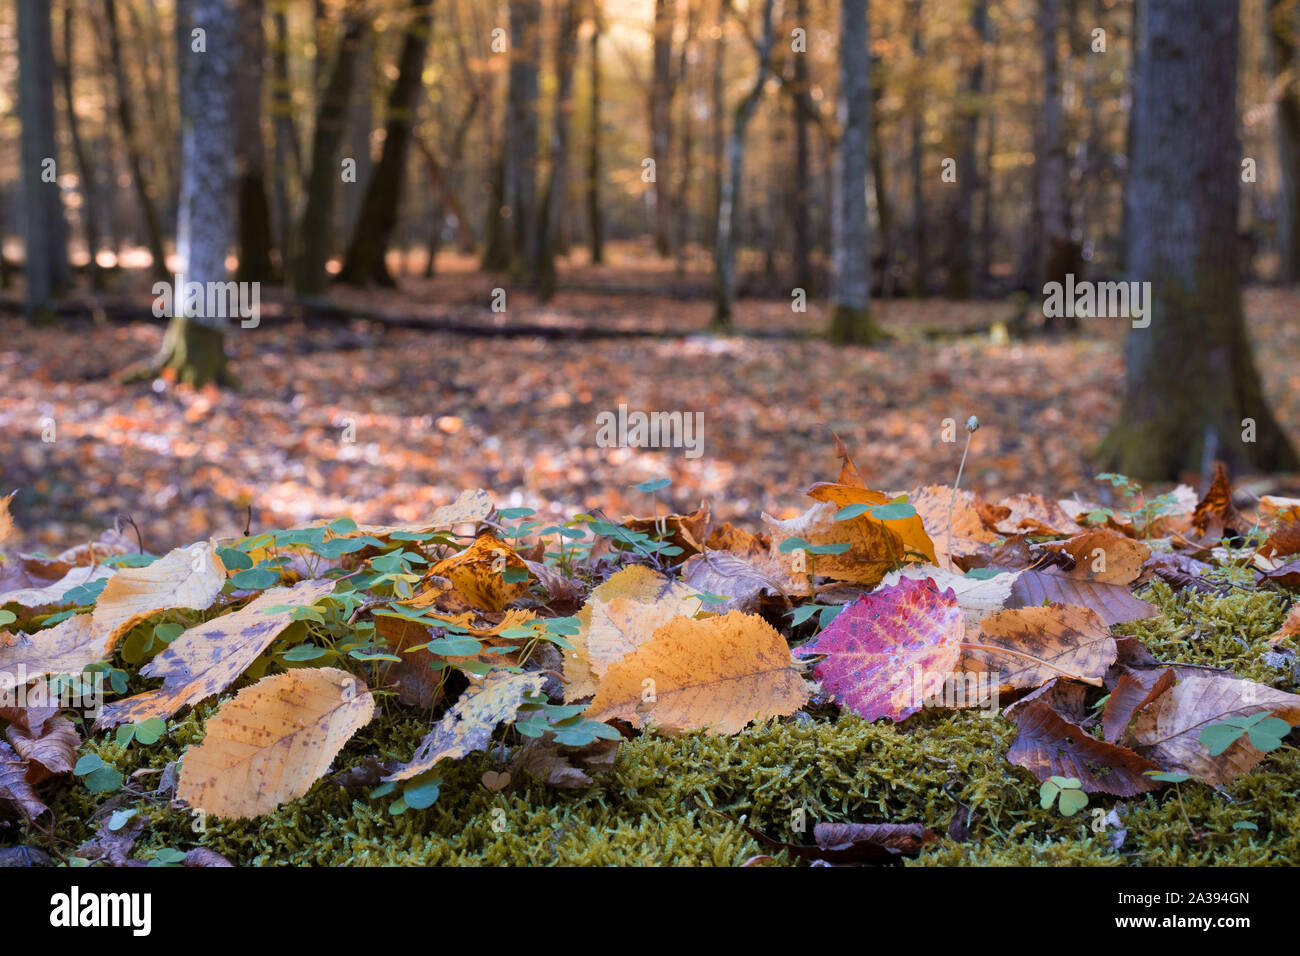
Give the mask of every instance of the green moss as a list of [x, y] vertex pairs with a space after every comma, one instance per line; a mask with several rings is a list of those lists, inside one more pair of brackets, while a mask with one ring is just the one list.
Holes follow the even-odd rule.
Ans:
[[[811, 843], [811, 823], [827, 820], [921, 822], [944, 834], [959, 801], [977, 814], [968, 844], [945, 839], [929, 846], [911, 865], [1282, 865], [1300, 859], [1300, 752], [1286, 747], [1219, 792], [1193, 781], [1180, 786], [1187, 821], [1174, 787], [1128, 801], [1093, 794], [1088, 808], [1070, 819], [1039, 807], [1037, 780], [1004, 759], [1015, 731], [1010, 722], [969, 712], [926, 711], [898, 725], [843, 715], [836, 719], [770, 721], [734, 737], [646, 735], [623, 744], [614, 770], [585, 791], [558, 791], [527, 779], [494, 794], [480, 783], [484, 770], [498, 768], [495, 753], [444, 765], [441, 798], [429, 809], [391, 816], [387, 798], [375, 800], [321, 780], [301, 799], [253, 821], [208, 820], [206, 833], [194, 833], [188, 812], [141, 793], [157, 786], [158, 774], [136, 776], [136, 790], [122, 805], [138, 807], [147, 824], [134, 855], [144, 858], [160, 847], [207, 846], [243, 865], [735, 865], [755, 854], [772, 852], [724, 815], [741, 817], [778, 839]], [[1157, 584], [1145, 596], [1160, 606], [1161, 616], [1119, 629], [1141, 637], [1159, 658], [1217, 665], [1294, 692], [1294, 675], [1266, 662], [1267, 638], [1280, 624], [1287, 603], [1274, 594], [1235, 592], [1226, 597], [1177, 595]], [[169, 735], [154, 746], [121, 748], [102, 734], [90, 748], [124, 772], [159, 770], [199, 738], [215, 703], [209, 702], [169, 726]], [[386, 700], [377, 719], [350, 742], [335, 765], [351, 766], [367, 755], [407, 758], [427, 726], [424, 720]], [[78, 780], [62, 780], [42, 787], [58, 817], [57, 835], [74, 846], [94, 833], [91, 815], [116, 796], [92, 796]], [[1119, 807], [1128, 836], [1119, 850], [1109, 846], [1110, 832], [1093, 833], [1093, 810]], [[793, 830], [799, 808], [805, 812], [809, 833]], [[1236, 823], [1252, 823], [1257, 830], [1233, 830]]]

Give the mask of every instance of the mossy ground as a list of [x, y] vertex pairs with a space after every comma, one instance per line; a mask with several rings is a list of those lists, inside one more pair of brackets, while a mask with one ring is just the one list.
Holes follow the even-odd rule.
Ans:
[[[240, 865], [506, 864], [511, 865], [735, 865], [756, 854], [772, 852], [710, 806], [790, 842], [811, 842], [811, 833], [793, 832], [794, 810], [802, 808], [810, 825], [816, 821], [919, 822], [945, 833], [959, 800], [976, 814], [966, 844], [944, 838], [908, 865], [1271, 865], [1300, 863], [1300, 751], [1287, 746], [1219, 792], [1193, 781], [1165, 790], [1127, 801], [1094, 794], [1087, 809], [1071, 818], [1039, 808], [1038, 781], [1004, 759], [1015, 728], [1000, 717], [928, 710], [898, 725], [865, 722], [853, 716], [771, 721], [732, 737], [646, 735], [623, 744], [614, 770], [585, 791], [558, 791], [527, 779], [494, 794], [479, 782], [484, 770], [497, 768], [497, 755], [479, 754], [445, 767], [440, 798], [431, 808], [391, 816], [386, 800], [320, 780], [304, 797], [254, 821], [207, 821], [205, 833], [194, 832], [190, 815], [162, 801], [136, 797], [121, 805], [138, 807], [147, 824], [133, 855], [146, 859], [156, 848], [208, 846]], [[1225, 597], [1178, 595], [1158, 584], [1146, 596], [1160, 606], [1160, 616], [1118, 629], [1138, 636], [1161, 659], [1216, 665], [1290, 692], [1297, 689], [1295, 669], [1268, 657], [1268, 638], [1282, 621], [1288, 602], [1276, 594], [1240, 590]], [[391, 703], [346, 748], [335, 766], [353, 765], [367, 755], [408, 758], [427, 723]], [[98, 754], [127, 774], [143, 768], [159, 770], [202, 736], [202, 722], [215, 708], [210, 702], [170, 726], [169, 736], [154, 746], [122, 748], [101, 734]], [[42, 786], [57, 817], [57, 848], [66, 855], [94, 832], [94, 814], [116, 797], [91, 795], [80, 781], [66, 780]], [[1110, 845], [1111, 832], [1092, 831], [1092, 808], [1109, 810], [1121, 802], [1127, 838], [1117, 850]], [[141, 791], [156, 786], [157, 774], [139, 777]]]

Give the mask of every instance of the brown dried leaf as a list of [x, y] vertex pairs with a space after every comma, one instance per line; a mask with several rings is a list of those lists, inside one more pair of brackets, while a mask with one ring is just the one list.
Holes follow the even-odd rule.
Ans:
[[26, 776], [28, 783], [36, 784], [54, 775], [71, 772], [76, 762], [81, 739], [75, 725], [67, 718], [56, 715], [42, 721], [36, 731], [31, 731], [15, 722], [6, 727], [5, 736], [19, 756], [29, 761]]
[[1056, 570], [1027, 569], [1014, 582], [1009, 606], [1013, 608], [1037, 607], [1048, 601], [1054, 604], [1082, 606], [1096, 612], [1108, 626], [1153, 616], [1158, 612], [1155, 606], [1134, 596], [1128, 586], [1086, 580]]
[[0, 639], [0, 694], [6, 694], [19, 684], [44, 676], [62, 674], [79, 675], [85, 667], [102, 659], [111, 651], [114, 641], [106, 640], [104, 633], [96, 627], [91, 614], [77, 614], [52, 627], [27, 636], [18, 635], [12, 643]]
[[1095, 613], [1085, 608], [1064, 605], [1006, 610], [984, 619], [978, 639], [964, 641], [957, 671], [999, 674], [1000, 694], [1039, 686], [1056, 677], [1063, 677], [1098, 686], [1116, 657], [1116, 646], [1107, 626]]
[[1118, 743], [1124, 739], [1132, 722], [1144, 708], [1158, 698], [1175, 683], [1175, 674], [1172, 668], [1163, 668], [1154, 682], [1145, 682], [1128, 673], [1121, 674], [1105, 705], [1102, 717], [1103, 734], [1107, 740]]
[[1079, 534], [1084, 530], [1063, 509], [1058, 502], [1033, 493], [1026, 493], [1003, 498], [996, 507], [1007, 511], [1006, 515], [998, 520], [994, 529], [1004, 535], [1026, 532], [1033, 534], [1059, 537]]
[[689, 559], [682, 567], [683, 581], [693, 590], [727, 598], [721, 602], [710, 602], [706, 609], [721, 613], [732, 609], [748, 613], [758, 611], [763, 593], [778, 594], [782, 591], [779, 581], [747, 560], [726, 552], [708, 551]]
[[[524, 562], [510, 547], [489, 532], [478, 537], [472, 545], [463, 551], [434, 565], [428, 573], [449, 579], [457, 591], [476, 607], [497, 612], [526, 592], [532, 576]], [[523, 580], [506, 582], [505, 575], [507, 570], [524, 574]]]
[[363, 682], [352, 674], [333, 668], [297, 669], [267, 677], [244, 689], [206, 721], [204, 741], [187, 749], [182, 758], [177, 795], [192, 806], [219, 817], [252, 819], [304, 794], [322, 776], [350, 737], [373, 718], [374, 700]]
[[1145, 771], [1162, 769], [1142, 756], [1126, 748], [1094, 738], [1080, 727], [1067, 721], [1043, 701], [1033, 701], [1016, 711], [1017, 735], [1007, 755], [1008, 761], [1027, 769], [1043, 782], [1052, 776], [1077, 777], [1086, 792], [1103, 792], [1121, 796], [1132, 796], [1155, 789], [1161, 785], [1145, 775]]
[[1167, 770], [1189, 773], [1214, 786], [1225, 784], [1258, 764], [1266, 756], [1253, 747], [1245, 735], [1217, 757], [1211, 757], [1207, 747], [1200, 742], [1199, 735], [1204, 728], [1230, 717], [1244, 717], [1267, 711], [1293, 725], [1300, 723], [1300, 697], [1227, 674], [1212, 673], [1179, 675], [1177, 683], [1139, 713], [1131, 735], [1135, 749]]
[[7, 807], [18, 813], [26, 823], [30, 824], [43, 813], [50, 812], [48, 807], [42, 802], [26, 778], [27, 765], [7, 743], [0, 741], [0, 807]]
[[217, 555], [215, 543], [211, 540], [175, 549], [148, 566], [122, 569], [112, 576], [97, 601], [92, 615], [96, 628], [105, 634], [110, 646], [136, 623], [159, 611], [172, 608], [207, 609], [219, 595], [226, 580], [226, 569]]

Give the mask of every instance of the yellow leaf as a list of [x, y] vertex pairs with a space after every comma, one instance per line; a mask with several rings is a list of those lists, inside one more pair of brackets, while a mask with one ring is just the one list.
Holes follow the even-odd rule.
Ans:
[[161, 610], [172, 608], [207, 609], [219, 594], [226, 580], [226, 569], [217, 555], [215, 543], [210, 540], [175, 549], [148, 566], [122, 569], [111, 577], [96, 603], [93, 615], [96, 627], [106, 632], [111, 643], [140, 621]]
[[699, 612], [702, 603], [698, 597], [681, 594], [685, 588], [675, 587], [671, 593], [655, 603], [644, 603], [628, 598], [616, 598], [608, 602], [598, 600], [591, 603], [591, 625], [587, 635], [587, 646], [593, 672], [598, 678], [603, 677], [609, 666], [622, 659], [652, 638], [657, 628], [677, 617], [692, 617]]
[[[695, 592], [676, 581], [642, 565], [632, 565], [617, 572], [592, 591], [586, 604], [577, 613], [580, 629], [578, 634], [568, 638], [573, 650], [565, 651], [564, 670], [566, 685], [566, 700], [572, 701], [591, 696], [596, 692], [596, 675], [592, 668], [592, 657], [589, 640], [592, 627], [594, 606], [598, 603], [608, 603], [620, 598], [643, 604], [654, 604], [662, 599], [679, 603], [687, 599]], [[611, 651], [604, 655], [608, 661]]]
[[679, 617], [660, 627], [649, 642], [609, 667], [586, 714], [589, 719], [606, 720], [620, 717], [639, 727], [647, 716], [661, 727], [676, 731], [703, 729], [712, 734], [736, 734], [751, 721], [791, 714], [808, 700], [808, 689], [791, 661], [789, 647], [783, 637], [759, 616], [735, 612], [698, 621]]
[[[481, 489], [469, 489], [461, 492], [452, 503], [437, 508], [427, 520], [397, 525], [381, 525], [359, 526], [354, 530], [337, 537], [355, 537], [367, 535], [383, 538], [395, 533], [423, 534], [440, 528], [448, 528], [462, 524], [477, 523], [486, 519], [492, 512], [494, 504], [489, 494]], [[331, 532], [327, 537], [335, 537]]]
[[140, 671], [142, 676], [164, 678], [163, 687], [107, 705], [96, 723], [96, 728], [111, 727], [121, 723], [138, 723], [151, 717], [168, 718], [181, 708], [220, 692], [241, 675], [291, 622], [292, 612], [299, 607], [308, 606], [333, 591], [336, 581], [316, 580], [268, 590], [235, 613], [219, 617], [185, 631]]
[[[918, 513], [906, 518], [880, 520], [868, 512], [850, 521], [861, 521], [883, 524], [896, 534], [902, 541], [906, 551], [921, 554], [933, 564], [937, 563], [934, 546]], [[807, 494], [816, 500], [834, 502], [840, 509], [854, 504], [885, 505], [892, 499], [880, 492], [837, 484], [817, 483], [807, 489]], [[909, 554], [902, 560], [918, 560], [914, 554]]]
[[[886, 572], [902, 561], [905, 551], [902, 539], [889, 527], [878, 521], [867, 520], [862, 516], [846, 521], [836, 521], [835, 516], [841, 508], [833, 502], [825, 501], [816, 504], [803, 514], [787, 520], [777, 520], [766, 514], [762, 516], [772, 535], [772, 562], [786, 577], [785, 585], [792, 594], [807, 594], [807, 574], [809, 561], [817, 575], [869, 585], [877, 584]], [[779, 550], [782, 541], [791, 537], [802, 538], [814, 546], [848, 543], [849, 551], [839, 554], [804, 555], [800, 550], [784, 553]]]
[[10, 503], [17, 492], [12, 492], [8, 495], [0, 498], [0, 541], [3, 541], [12, 534], [13, 526], [13, 520], [9, 510]]
[[383, 779], [389, 781], [410, 779], [423, 773], [443, 759], [455, 759], [486, 748], [496, 727], [500, 722], [513, 719], [526, 694], [540, 692], [544, 679], [542, 674], [493, 671], [480, 681], [471, 684], [457, 702], [421, 742], [411, 761]]
[[[531, 575], [523, 561], [513, 550], [490, 533], [480, 536], [468, 549], [440, 562], [430, 569], [429, 574], [446, 578], [471, 603], [486, 610], [499, 611], [527, 591]], [[506, 569], [526, 576], [521, 580], [507, 582], [504, 577]]]
[[332, 761], [351, 736], [373, 718], [374, 700], [362, 680], [346, 672], [331, 668], [292, 670], [262, 679], [223, 704], [206, 722], [203, 742], [186, 750], [182, 758], [176, 795], [193, 807], [218, 817], [249, 818], [263, 814], [286, 802], [302, 796], [329, 768]]

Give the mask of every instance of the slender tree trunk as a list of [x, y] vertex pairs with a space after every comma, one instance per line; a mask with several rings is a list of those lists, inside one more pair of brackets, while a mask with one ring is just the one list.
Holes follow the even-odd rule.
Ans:
[[[374, 119], [373, 114], [372, 80], [374, 72], [375, 38], [368, 30], [363, 36], [357, 56], [359, 78], [351, 84], [356, 87], [356, 94], [351, 96], [347, 117], [347, 155], [356, 161], [357, 183], [364, 184], [368, 182], [374, 166], [371, 150], [371, 140]], [[364, 194], [361, 188], [344, 190], [341, 214], [341, 236], [351, 236], [360, 215]]]
[[725, 161], [726, 113], [724, 68], [726, 60], [726, 15], [728, 0], [716, 0], [716, 27], [717, 39], [715, 46], [712, 74], [710, 111], [712, 126], [711, 157], [710, 169], [713, 177], [712, 190], [712, 214], [709, 218], [709, 244], [717, 249], [718, 230], [725, 172]]
[[[887, 299], [892, 297], [894, 288], [894, 265], [895, 245], [893, 239], [893, 214], [886, 180], [885, 153], [881, 129], [881, 108], [883, 85], [877, 81], [871, 85], [871, 104], [869, 114], [869, 151], [872, 183], [876, 201], [877, 215], [884, 252], [883, 274], [881, 282], [881, 297]], [[877, 77], [881, 74], [878, 68], [881, 59], [875, 55], [871, 59], [871, 69]]]
[[[807, 50], [794, 53], [793, 80], [795, 151], [793, 227], [793, 260], [795, 284], [809, 295], [813, 294], [813, 278], [811, 266], [811, 235], [810, 208], [812, 192], [811, 185], [811, 160], [809, 136], [809, 125], [814, 111]], [[805, 30], [805, 35], [812, 33], [807, 0], [796, 0], [795, 14], [797, 26]]]
[[974, 253], [974, 204], [980, 177], [976, 159], [979, 117], [983, 111], [984, 81], [984, 50], [988, 37], [988, 0], [976, 0], [971, 9], [971, 27], [977, 55], [969, 77], [966, 102], [962, 104], [957, 124], [957, 195], [949, 235], [948, 273], [946, 293], [950, 298], [967, 299], [974, 293], [973, 269]]
[[604, 226], [600, 194], [601, 176], [601, 73], [599, 47], [603, 26], [600, 0], [592, 0], [593, 28], [589, 43], [590, 94], [591, 98], [588, 131], [588, 158], [586, 199], [592, 263], [598, 265], [604, 263]]
[[732, 327], [732, 309], [735, 297], [735, 259], [734, 234], [739, 219], [740, 191], [745, 151], [745, 133], [762, 93], [770, 69], [773, 40], [773, 14], [774, 0], [763, 0], [762, 31], [758, 52], [759, 58], [755, 83], [735, 111], [731, 132], [727, 145], [727, 175], [723, 182], [719, 206], [715, 250], [715, 312], [710, 326], [714, 331], [729, 332]]
[[[177, 231], [178, 269], [186, 284], [197, 283], [206, 290], [227, 280], [226, 258], [234, 238], [232, 226], [233, 159], [236, 149], [236, 124], [234, 114], [235, 78], [240, 58], [236, 0], [182, 0], [178, 5], [178, 56], [181, 96], [181, 184]], [[173, 303], [173, 317], [167, 331], [158, 361], [160, 367], [175, 370], [178, 380], [199, 386], [210, 383], [232, 384], [224, 350], [224, 332], [228, 317], [212, 307], [214, 296], [205, 293], [202, 303], [192, 303], [182, 296]], [[198, 38], [190, 31], [203, 31]]]
[[671, 192], [665, 179], [671, 175], [671, 107], [673, 96], [672, 67], [672, 52], [676, 5], [675, 0], [654, 0], [652, 59], [652, 83], [650, 93], [651, 156], [656, 164], [656, 175], [653, 190], [655, 248], [661, 258], [671, 255]]
[[88, 158], [75, 107], [76, 100], [72, 73], [74, 4], [68, 1], [63, 8], [61, 80], [69, 131], [69, 136], [77, 166], [78, 181], [82, 199], [81, 213], [88, 253], [88, 271], [93, 289], [100, 290], [103, 286], [103, 276], [96, 257], [100, 244], [99, 211], [99, 199], [94, 170]]
[[502, 245], [505, 254], [499, 266], [532, 274], [538, 250], [535, 239], [538, 210], [536, 193], [538, 136], [537, 106], [539, 82], [540, 42], [540, 0], [509, 0], [510, 58], [506, 114], [502, 150], [504, 213], [507, 220], [503, 225]]
[[[909, 110], [911, 118], [909, 159], [912, 184], [913, 254], [912, 295], [918, 297], [927, 294], [929, 265], [928, 260], [923, 162], [924, 146], [924, 93], [916, 76], [911, 77], [912, 87], [912, 102]], [[914, 72], [924, 59], [924, 45], [922, 0], [912, 0], [907, 9], [911, 27], [911, 44]]]
[[161, 227], [157, 211], [144, 177], [142, 160], [135, 126], [131, 92], [124, 65], [118, 23], [116, 0], [104, 0], [104, 7], [111, 66], [114, 74], [118, 103], [117, 113], [127, 157], [134, 190], [138, 200], [145, 228], [147, 241], [152, 258], [152, 272], [155, 278], [164, 279], [168, 277]]
[[[311, 160], [302, 215], [297, 232], [298, 252], [293, 274], [293, 289], [300, 295], [321, 294], [328, 285], [327, 262], [333, 250], [332, 227], [336, 185], [341, 181], [339, 153], [345, 130], [349, 97], [366, 26], [356, 6], [345, 17], [329, 79], [321, 92], [313, 137]], [[361, 192], [365, 180], [346, 183], [348, 188]]]
[[1280, 257], [1279, 280], [1289, 284], [1300, 282], [1300, 77], [1295, 76], [1300, 67], [1300, 60], [1297, 56], [1297, 0], [1269, 0], [1267, 8], [1268, 48], [1273, 75], [1279, 86], [1276, 103], [1276, 134], [1281, 184], [1278, 241]]
[[1129, 331], [1125, 391], [1120, 420], [1102, 448], [1107, 465], [1134, 477], [1172, 480], [1217, 458], [1239, 468], [1297, 470], [1300, 460], [1266, 403], [1246, 335], [1239, 284], [1237, 217], [1241, 182], [1236, 102], [1239, 20], [1237, 0], [1195, 3], [1178, 0], [1146, 0], [1141, 12], [1140, 44], [1135, 100], [1139, 114], [1132, 151], [1130, 279], [1150, 283], [1149, 326]]
[[271, 107], [275, 165], [273, 176], [273, 195], [278, 231], [278, 246], [281, 269], [287, 280], [297, 256], [297, 249], [293, 239], [293, 184], [303, 173], [301, 152], [294, 120], [288, 62], [287, 0], [271, 0], [274, 35], [271, 48]]
[[[1041, 219], [1042, 237], [1037, 250], [1037, 283], [1040, 288], [1048, 282], [1064, 282], [1066, 274], [1074, 271], [1078, 258], [1074, 253], [1069, 228], [1067, 204], [1069, 173], [1059, 50], [1059, 25], [1061, 0], [1039, 0], [1038, 22], [1043, 62], [1043, 96], [1041, 110], [1041, 143], [1035, 166], [1036, 191]], [[1047, 328], [1077, 327], [1077, 320], [1060, 317], [1046, 319]]]
[[52, 316], [53, 300], [68, 285], [69, 277], [66, 244], [66, 226], [57, 176], [51, 11], [47, 0], [19, 0], [17, 23], [19, 46], [19, 113], [21, 121], [21, 148], [25, 249], [26, 307], [28, 317], [35, 321], [48, 321]]
[[978, 282], [987, 283], [991, 276], [991, 266], [994, 254], [994, 219], [996, 194], [993, 157], [997, 141], [997, 110], [992, 104], [998, 84], [999, 48], [990, 26], [986, 35], [988, 40], [987, 47], [990, 58], [988, 99], [991, 106], [985, 111], [986, 125], [982, 166], [984, 173], [984, 186], [981, 196], [975, 271]]
[[552, 117], [549, 173], [541, 211], [537, 279], [540, 301], [547, 302], [552, 298], [556, 287], [556, 272], [555, 259], [561, 219], [566, 202], [570, 126], [573, 109], [572, 93], [574, 64], [577, 54], [577, 37], [580, 20], [577, 0], [564, 0], [560, 13], [561, 21], [556, 43], [555, 59], [558, 85]]
[[840, 10], [839, 93], [837, 109], [842, 134], [836, 161], [833, 214], [833, 273], [832, 312], [829, 337], [835, 343], [875, 344], [885, 336], [870, 314], [869, 239], [866, 199], [870, 113], [869, 55], [867, 21], [867, 0], [841, 0]]
[[417, 95], [420, 91], [423, 66], [432, 27], [432, 0], [410, 0], [410, 21], [404, 35], [397, 76], [388, 101], [383, 149], [381, 157], [368, 182], [362, 212], [357, 222], [339, 280], [355, 286], [375, 282], [384, 285], [394, 285], [384, 260], [390, 239], [396, 226]]
[[262, 134], [262, 81], [265, 50], [264, 17], [264, 0], [242, 0], [239, 6], [239, 27], [241, 43], [241, 57], [235, 80], [236, 153], [235, 157], [239, 224], [239, 254], [236, 280], [266, 282], [271, 278], [271, 246], [270, 213], [266, 191], [265, 149]]
[[688, 76], [690, 55], [694, 48], [698, 9], [695, 4], [688, 4], [686, 23], [686, 36], [679, 48], [675, 87], [685, 91], [680, 99], [680, 112], [678, 122], [680, 145], [678, 160], [673, 169], [671, 179], [673, 187], [671, 227], [673, 252], [675, 259], [675, 272], [679, 277], [685, 274], [686, 258], [686, 247], [691, 219], [690, 214], [689, 195], [692, 179], [694, 140], [694, 126]]

